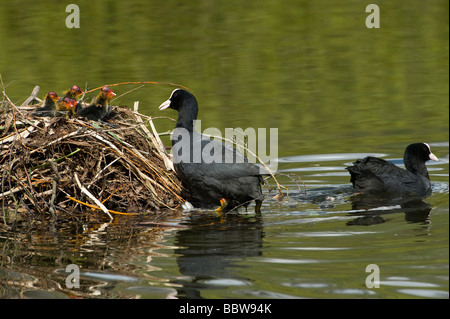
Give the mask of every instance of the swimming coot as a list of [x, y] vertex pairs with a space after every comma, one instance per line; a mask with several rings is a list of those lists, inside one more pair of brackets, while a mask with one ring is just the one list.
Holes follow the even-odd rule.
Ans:
[[354, 165], [346, 168], [351, 175], [351, 183], [353, 184], [355, 192], [362, 194], [378, 194], [382, 193], [392, 196], [406, 196], [410, 195], [415, 196], [428, 196], [431, 192], [431, 187], [428, 173], [425, 162], [429, 160], [438, 161], [437, 157], [431, 152], [428, 144], [424, 143], [415, 143], [408, 146], [405, 151], [403, 159], [406, 170], [399, 167], [394, 164], [383, 159], [369, 156], [363, 159], [360, 159], [353, 163]]
[[195, 205], [221, 205], [220, 210], [229, 210], [239, 206], [247, 207], [251, 201], [255, 200], [256, 204], [255, 212], [259, 213], [263, 198], [261, 187], [263, 181], [259, 166], [249, 163], [246, 157], [230, 145], [214, 140], [195, 131], [193, 122], [197, 119], [198, 107], [196, 98], [186, 90], [175, 89], [168, 100], [161, 104], [160, 110], [171, 108], [178, 111], [178, 119], [172, 137], [174, 167], [186, 190], [188, 199]]

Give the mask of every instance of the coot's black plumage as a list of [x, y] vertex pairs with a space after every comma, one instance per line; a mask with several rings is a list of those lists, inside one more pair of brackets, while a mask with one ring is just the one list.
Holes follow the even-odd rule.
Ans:
[[406, 170], [399, 167], [394, 164], [383, 159], [369, 156], [363, 159], [360, 159], [353, 163], [354, 165], [346, 168], [351, 175], [351, 181], [354, 187], [355, 192], [362, 194], [384, 194], [394, 196], [428, 196], [431, 192], [431, 187], [428, 173], [425, 162], [429, 160], [438, 161], [437, 157], [431, 152], [428, 144], [424, 143], [415, 143], [408, 146], [405, 151], [403, 160]]
[[[178, 118], [172, 138], [174, 164], [176, 171], [194, 204], [201, 204], [220, 205], [222, 198], [226, 200], [226, 210], [231, 209], [242, 205], [246, 207], [251, 201], [256, 200], [256, 212], [260, 214], [260, 208], [263, 198], [261, 187], [263, 181], [259, 167], [249, 162], [247, 158], [230, 145], [211, 139], [199, 133], [194, 130], [194, 122], [197, 118], [198, 106], [196, 98], [186, 90], [176, 89], [172, 93], [169, 99], [159, 106], [160, 110], [171, 108], [178, 111]], [[199, 152], [203, 152], [207, 159]]]

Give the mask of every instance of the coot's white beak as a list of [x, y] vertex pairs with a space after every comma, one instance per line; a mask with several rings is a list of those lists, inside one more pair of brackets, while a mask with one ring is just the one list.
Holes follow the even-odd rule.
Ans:
[[159, 110], [164, 110], [170, 107], [171, 101], [172, 100], [168, 99], [159, 106]]
[[164, 102], [159, 106], [159, 110], [163, 110], [169, 108], [171, 104], [171, 99], [175, 92], [181, 89], [174, 89], [171, 94], [168, 100]]
[[429, 159], [434, 161], [438, 161], [438, 159], [431, 151], [430, 147], [427, 143], [423, 143], [428, 147], [429, 152], [430, 150]]
[[434, 161], [438, 161], [438, 158], [432, 153], [429, 154], [429, 159]]

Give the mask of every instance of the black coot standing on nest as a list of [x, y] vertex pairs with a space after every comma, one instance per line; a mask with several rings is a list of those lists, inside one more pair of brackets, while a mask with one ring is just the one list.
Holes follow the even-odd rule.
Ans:
[[424, 143], [415, 143], [408, 146], [405, 151], [403, 159], [406, 170], [399, 167], [392, 163], [382, 159], [370, 156], [363, 159], [360, 159], [353, 163], [354, 165], [346, 168], [351, 175], [351, 181], [354, 187], [355, 192], [362, 194], [384, 194], [389, 197], [398, 196], [418, 196], [422, 197], [431, 194], [431, 186], [429, 177], [425, 162], [429, 160], [438, 161], [437, 157], [431, 152], [428, 144]]
[[197, 205], [207, 204], [221, 206], [220, 210], [228, 210], [242, 205], [247, 207], [250, 202], [255, 200], [256, 204], [255, 212], [259, 213], [263, 198], [261, 187], [263, 181], [259, 166], [249, 163], [247, 158], [230, 145], [213, 140], [206, 136], [194, 131], [194, 122], [197, 118], [198, 106], [196, 98], [190, 92], [180, 89], [175, 89], [168, 100], [161, 104], [160, 110], [171, 108], [178, 111], [178, 118], [172, 138], [174, 164], [176, 171], [189, 195], [191, 201]]

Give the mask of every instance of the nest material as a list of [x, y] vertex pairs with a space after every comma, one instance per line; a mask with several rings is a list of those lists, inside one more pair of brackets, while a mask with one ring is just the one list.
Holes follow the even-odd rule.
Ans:
[[0, 203], [3, 213], [7, 210], [25, 210], [58, 217], [58, 214], [96, 209], [100, 209], [110, 216], [115, 213], [142, 213], [166, 208], [173, 209], [177, 207], [184, 201], [181, 195], [181, 184], [173, 170], [170, 170], [171, 161], [155, 130], [151, 133], [143, 123], [141, 118], [146, 118], [154, 129], [151, 119], [125, 107], [114, 107], [117, 114], [110, 122], [119, 128], [113, 128], [104, 124], [86, 121], [82, 119], [62, 117], [44, 118], [32, 117], [30, 111], [14, 106], [11, 101], [0, 106]]

